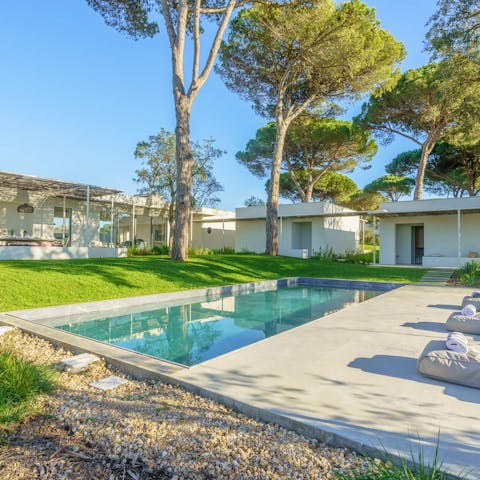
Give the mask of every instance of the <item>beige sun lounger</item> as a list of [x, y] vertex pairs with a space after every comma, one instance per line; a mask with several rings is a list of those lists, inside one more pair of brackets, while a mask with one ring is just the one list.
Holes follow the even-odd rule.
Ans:
[[473, 342], [469, 341], [469, 351], [465, 354], [460, 354], [446, 349], [444, 341], [435, 340], [428, 343], [418, 360], [417, 364], [417, 368], [420, 373], [428, 377], [447, 382], [476, 388], [480, 388], [480, 349], [478, 345]]
[[476, 335], [480, 335], [480, 315], [478, 314], [472, 317], [465, 316], [460, 313], [462, 312], [453, 312], [447, 320], [446, 325], [447, 330]]

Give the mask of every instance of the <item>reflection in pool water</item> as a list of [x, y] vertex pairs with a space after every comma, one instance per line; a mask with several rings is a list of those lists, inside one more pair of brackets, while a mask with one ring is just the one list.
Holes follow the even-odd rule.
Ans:
[[90, 320], [76, 321], [66, 318], [64, 323], [57, 328], [96, 340], [185, 365], [191, 366], [314, 320], [326, 314], [340, 309], [351, 303], [358, 303], [378, 295], [383, 292], [371, 290], [302, 286], [220, 297], [173, 306], [150, 307], [147, 311], [127, 313]]

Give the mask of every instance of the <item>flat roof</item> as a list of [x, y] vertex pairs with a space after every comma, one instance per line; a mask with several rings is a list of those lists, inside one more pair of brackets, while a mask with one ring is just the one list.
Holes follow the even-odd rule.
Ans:
[[[278, 215], [277, 219], [306, 219], [311, 218], [346, 217], [368, 215], [372, 212], [364, 211], [348, 211], [346, 212], [333, 212], [313, 214], [289, 215]], [[207, 218], [193, 220], [194, 223], [204, 223], [227, 222], [240, 222], [257, 221], [266, 220], [266, 216], [257, 216], [255, 217], [236, 217], [214, 218], [211, 219]]]
[[58, 195], [64, 195], [79, 199], [86, 199], [87, 195], [87, 188], [90, 192], [90, 197], [101, 197], [107, 195], [120, 193], [121, 190], [87, 184], [54, 179], [4, 171], [0, 171], [0, 186], [6, 188], [16, 188], [27, 191], [41, 192], [50, 193]]
[[480, 197], [464, 197], [462, 198], [451, 198], [431, 199], [391, 202], [386, 202], [381, 204], [378, 210], [370, 211], [369, 214], [379, 217], [434, 215], [442, 215], [455, 214], [459, 211], [462, 213], [480, 213]]

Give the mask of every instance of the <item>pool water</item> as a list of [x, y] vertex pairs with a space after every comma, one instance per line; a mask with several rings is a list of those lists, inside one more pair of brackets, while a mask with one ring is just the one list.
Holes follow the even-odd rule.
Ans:
[[65, 323], [55, 326], [65, 331], [162, 359], [188, 366], [194, 365], [309, 322], [353, 303], [358, 303], [383, 293], [373, 290], [307, 286], [296, 286], [279, 289], [204, 299], [196, 299], [174, 306], [149, 306], [147, 311], [126, 313], [86, 320], [65, 319]]

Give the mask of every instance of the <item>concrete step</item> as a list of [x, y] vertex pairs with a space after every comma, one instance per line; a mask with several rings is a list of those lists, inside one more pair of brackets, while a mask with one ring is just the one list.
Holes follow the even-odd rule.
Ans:
[[440, 270], [428, 270], [423, 276], [420, 281], [422, 284], [438, 286], [441, 285], [445, 285], [451, 277], [454, 272], [454, 269], [442, 269]]
[[97, 381], [91, 382], [89, 386], [99, 389], [103, 391], [107, 391], [115, 388], [127, 382], [127, 380], [117, 376], [111, 375], [113, 376], [106, 377]]
[[75, 373], [79, 373], [87, 369], [91, 364], [96, 362], [100, 360], [98, 356], [88, 353], [83, 353], [78, 355], [77, 355], [64, 359], [59, 362], [59, 366], [63, 369], [70, 372]]

